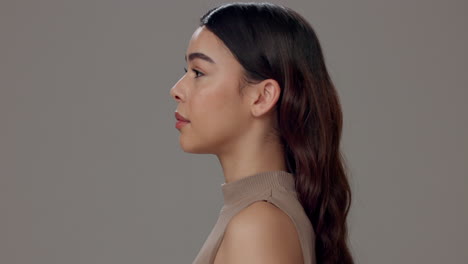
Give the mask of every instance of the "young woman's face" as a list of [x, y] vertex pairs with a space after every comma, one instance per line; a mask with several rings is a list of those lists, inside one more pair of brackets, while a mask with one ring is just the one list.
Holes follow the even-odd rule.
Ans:
[[248, 120], [249, 114], [248, 107], [238, 92], [240, 79], [242, 74], [242, 67], [219, 38], [210, 31], [204, 27], [199, 27], [193, 34], [189, 43], [186, 54], [187, 71], [171, 89], [170, 94], [178, 103], [177, 112], [191, 122], [180, 128], [180, 143], [185, 152], [221, 154], [232, 148], [248, 126]]

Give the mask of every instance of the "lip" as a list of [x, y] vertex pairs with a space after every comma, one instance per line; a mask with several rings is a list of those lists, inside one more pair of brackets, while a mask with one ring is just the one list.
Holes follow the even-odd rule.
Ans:
[[191, 122], [181, 121], [177, 121], [175, 125], [176, 128], [180, 130], [182, 127], [190, 123]]
[[175, 117], [178, 121], [189, 122], [190, 122], [189, 120], [184, 117], [176, 111], [175, 113]]

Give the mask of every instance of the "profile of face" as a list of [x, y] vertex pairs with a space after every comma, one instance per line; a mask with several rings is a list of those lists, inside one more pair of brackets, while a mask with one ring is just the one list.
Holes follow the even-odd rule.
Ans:
[[222, 154], [232, 148], [248, 128], [250, 113], [248, 103], [239, 93], [239, 86], [243, 71], [242, 67], [230, 51], [218, 37], [204, 26], [196, 29], [191, 38], [186, 53], [187, 71], [169, 91], [178, 104], [176, 111], [191, 122], [179, 128], [180, 135], [179, 142], [184, 152]]

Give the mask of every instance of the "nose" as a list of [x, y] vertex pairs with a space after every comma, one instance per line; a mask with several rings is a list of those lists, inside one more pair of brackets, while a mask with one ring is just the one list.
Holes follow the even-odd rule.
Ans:
[[170, 94], [174, 99], [176, 102], [180, 102], [182, 99], [182, 93], [180, 87], [180, 81], [182, 80], [179, 80], [170, 90]]

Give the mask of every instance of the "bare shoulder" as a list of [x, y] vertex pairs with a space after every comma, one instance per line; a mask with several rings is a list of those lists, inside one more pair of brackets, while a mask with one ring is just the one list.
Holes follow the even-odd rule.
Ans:
[[226, 227], [223, 239], [217, 253], [215, 263], [235, 264], [264, 263], [292, 263], [303, 264], [303, 259], [302, 252], [298, 234], [293, 222], [287, 214], [279, 208], [269, 202], [263, 201], [257, 201], [243, 209], [232, 218]]

